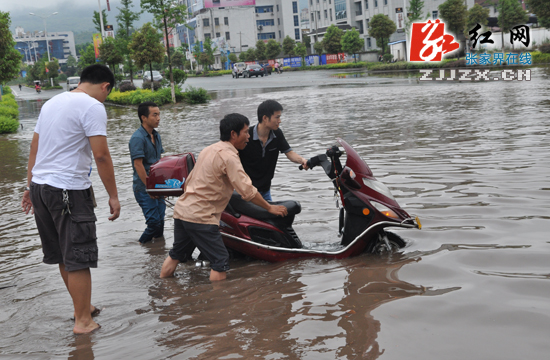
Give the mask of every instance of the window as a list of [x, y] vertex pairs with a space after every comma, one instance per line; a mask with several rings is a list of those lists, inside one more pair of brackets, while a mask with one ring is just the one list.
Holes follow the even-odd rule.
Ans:
[[324, 10], [324, 18], [327, 19], [328, 17], [328, 15], [327, 10]]
[[225, 36], [226, 40], [230, 40], [230, 32], [225, 32]]
[[432, 19], [435, 19], [433, 20], [437, 19], [438, 15], [438, 11], [432, 11]]
[[312, 12], [311, 17], [311, 21], [314, 22], [314, 15]]
[[214, 18], [214, 22], [215, 26], [219, 26], [219, 18]]
[[371, 40], [370, 36], [368, 39], [367, 37], [367, 47], [370, 48], [372, 47]]
[[299, 19], [298, 15], [294, 15], [294, 26], [299, 26]]
[[318, 16], [318, 20], [322, 19], [321, 18], [320, 13], [320, 11], [317, 12]]
[[297, 27], [295, 30], [295, 40], [300, 40], [300, 31]]
[[331, 22], [333, 20], [332, 15], [332, 9], [329, 9], [330, 19]]
[[387, 5], [387, 0], [384, 0], [384, 5]]
[[256, 13], [273, 13], [273, 6], [259, 6], [261, 7], [256, 7], [255, 10]]
[[292, 3], [293, 9], [293, 13], [296, 14], [298, 13], [298, 5], [297, 1], [293, 1]]
[[209, 20], [210, 19], [206, 18], [204, 19], [203, 20], [203, 25], [204, 27], [208, 27], [210, 26], [209, 24]]
[[310, 0], [310, 5], [313, 5], [313, 0]]
[[265, 20], [256, 20], [257, 26], [274, 26], [274, 19], [267, 19]]
[[277, 3], [276, 8], [277, 6], [277, 12], [279, 12], [279, 5]]
[[279, 38], [282, 38], [280, 29], [278, 32], [279, 36]]
[[369, 8], [369, 0], [365, 0], [365, 9], [368, 10]]
[[367, 30], [368, 30], [370, 23], [370, 19], [366, 19], [366, 26]]
[[219, 38], [221, 35], [219, 32], [216, 32], [216, 38]]
[[229, 22], [228, 17], [224, 17], [224, 25], [229, 25]]
[[262, 40], [275, 39], [275, 33], [273, 32], [271, 33], [259, 33], [258, 36], [258, 40]]
[[378, 1], [376, 0], [374, 0], [374, 7], [378, 7]]
[[280, 25], [280, 18], [278, 18], [278, 25]]
[[211, 38], [211, 34], [209, 33], [205, 33], [204, 35], [205, 39], [210, 39]]

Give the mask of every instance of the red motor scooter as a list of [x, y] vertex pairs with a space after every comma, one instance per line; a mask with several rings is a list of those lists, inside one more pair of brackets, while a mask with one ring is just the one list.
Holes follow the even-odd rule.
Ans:
[[[398, 204], [387, 187], [376, 179], [368, 166], [351, 146], [343, 140], [337, 139], [347, 156], [344, 167], [339, 160], [343, 153], [338, 146], [333, 146], [323, 154], [311, 158], [308, 162], [310, 169], [320, 165], [332, 182], [341, 205], [338, 234], [342, 237], [339, 250], [329, 251], [304, 247], [292, 226], [295, 216], [301, 212], [301, 204], [296, 201], [277, 201], [272, 203], [286, 206], [288, 210], [287, 217], [279, 217], [271, 214], [261, 207], [245, 201], [235, 192], [221, 217], [220, 230], [227, 249], [235, 256], [242, 254], [252, 258], [275, 262], [289, 259], [318, 257], [339, 259], [358, 255], [364, 252], [368, 252], [380, 254], [394, 251], [405, 246], [406, 242], [394, 233], [385, 231], [387, 227], [422, 228], [418, 218], [413, 218], [404, 210]], [[183, 184], [194, 163], [192, 153], [163, 158], [152, 166], [147, 184], [148, 192], [165, 196], [183, 194]]]

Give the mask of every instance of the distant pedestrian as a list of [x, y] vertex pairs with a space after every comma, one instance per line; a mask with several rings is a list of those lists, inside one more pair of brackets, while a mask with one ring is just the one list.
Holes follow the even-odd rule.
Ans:
[[164, 151], [159, 133], [154, 129], [159, 126], [160, 118], [160, 111], [158, 106], [152, 102], [144, 102], [138, 106], [138, 114], [141, 124], [140, 128], [135, 131], [129, 142], [129, 147], [133, 170], [133, 189], [135, 198], [142, 210], [146, 220], [147, 227], [142, 234], [139, 241], [142, 244], [149, 242], [154, 239], [159, 240], [163, 240], [164, 222], [166, 205], [163, 198], [151, 197], [146, 191], [146, 181], [151, 165], [160, 160], [161, 155]]
[[31, 143], [27, 174], [27, 183], [21, 204], [25, 213], [33, 212], [42, 244], [43, 263], [58, 265], [60, 274], [73, 301], [75, 321], [73, 330], [74, 334], [88, 333], [100, 327], [91, 317], [100, 312], [91, 303], [92, 284], [90, 268], [97, 268], [98, 252], [94, 207], [89, 172], [94, 157], [100, 178], [104, 185], [109, 197], [108, 203], [111, 214], [109, 221], [119, 218], [120, 210], [113, 165], [107, 142], [107, 114], [103, 104], [115, 83], [114, 75], [105, 65], [96, 64], [87, 67], [83, 70], [78, 88], [55, 96], [42, 106]]
[[279, 64], [280, 63], [276, 62], [275, 63], [274, 67], [275, 65], [275, 69], [278, 75], [279, 73], [280, 75], [279, 68]]
[[22, 85], [21, 84], [18, 85], [19, 87], [20, 92], [22, 89]]

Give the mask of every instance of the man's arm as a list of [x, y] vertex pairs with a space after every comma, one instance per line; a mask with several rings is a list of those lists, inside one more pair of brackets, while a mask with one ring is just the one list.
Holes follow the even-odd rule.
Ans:
[[285, 216], [289, 213], [286, 207], [282, 205], [272, 205], [267, 202], [262, 196], [259, 192], [257, 192], [254, 198], [249, 201], [256, 205], [257, 205], [265, 209], [269, 212], [275, 215], [280, 216]]
[[309, 168], [307, 165], [307, 160], [302, 157], [295, 152], [291, 150], [285, 154], [289, 160], [295, 163], [302, 165], [305, 170], [308, 170]]
[[[27, 177], [27, 182], [26, 186], [30, 187], [31, 182], [32, 178], [32, 170], [35, 164], [38, 147], [39, 133], [34, 133], [31, 143], [30, 153], [28, 162]], [[25, 189], [23, 196], [21, 204], [23, 210], [27, 215], [30, 210], [33, 215], [34, 211], [30, 197], [30, 192]]]
[[99, 175], [109, 196], [110, 213], [113, 215], [108, 219], [112, 221], [118, 218], [120, 214], [120, 203], [119, 203], [117, 190], [113, 165], [108, 146], [106, 136], [91, 136], [89, 139]]
[[145, 185], [147, 185], [146, 181], [147, 175], [146, 171], [143, 165], [143, 158], [136, 158], [138, 159], [134, 159], [134, 167], [139, 177], [144, 184]]

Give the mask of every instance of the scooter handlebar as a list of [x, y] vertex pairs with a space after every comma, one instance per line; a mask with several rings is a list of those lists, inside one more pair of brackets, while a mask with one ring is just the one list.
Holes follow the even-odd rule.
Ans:
[[[307, 161], [307, 165], [309, 169], [311, 169], [315, 167], [321, 163], [321, 161], [320, 156], [324, 156], [323, 155], [320, 155], [313, 157]], [[303, 170], [303, 166], [301, 164], [299, 167], [299, 170]]]

